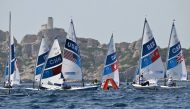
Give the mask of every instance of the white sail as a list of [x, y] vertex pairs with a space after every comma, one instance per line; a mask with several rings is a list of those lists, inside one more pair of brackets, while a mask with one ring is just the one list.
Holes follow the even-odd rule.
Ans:
[[[107, 57], [106, 55], [105, 63], [102, 76], [102, 87], [106, 89], [107, 86], [108, 88], [108, 85], [112, 85], [113, 87], [117, 89], [119, 86], [119, 78], [118, 63], [116, 54], [116, 50], [115, 45], [113, 39], [113, 34], [112, 34], [108, 47]], [[111, 80], [113, 79], [114, 81]], [[116, 87], [115, 85], [116, 83]], [[111, 81], [108, 81], [109, 80]]]
[[71, 80], [76, 81], [74, 80], [81, 81], [82, 79], [82, 75], [81, 64], [81, 60], [79, 47], [76, 40], [76, 35], [75, 33], [73, 21], [71, 19], [70, 26], [69, 32], [68, 32], [66, 41], [64, 49], [63, 66], [62, 70], [64, 78], [68, 80]]
[[174, 24], [173, 22], [171, 33], [169, 44], [167, 60], [167, 71], [166, 76], [171, 77], [176, 80], [187, 80], [187, 72], [185, 64], [185, 59], [184, 61], [181, 45], [179, 39], [178, 40], [176, 29]]
[[17, 66], [17, 61], [15, 61], [15, 68], [14, 75], [13, 84], [18, 85], [20, 85], [20, 73]]
[[157, 45], [153, 36], [152, 32], [146, 19], [145, 20], [144, 28], [142, 43], [141, 53], [140, 62], [140, 74], [143, 74], [145, 79], [150, 80], [148, 81], [153, 80], [164, 78], [164, 67], [159, 53]]
[[58, 83], [60, 87], [60, 83], [61, 85], [62, 83], [63, 82], [61, 77], [62, 73], [61, 70], [62, 72], [62, 59], [61, 50], [57, 39], [55, 39], [48, 55], [45, 65], [43, 72], [41, 75], [42, 76], [41, 79], [40, 86], [45, 88], [49, 88], [48, 89], [59, 87], [57, 85]]
[[46, 39], [43, 37], [41, 41], [41, 43], [39, 51], [37, 58], [36, 66], [35, 68], [34, 79], [36, 83], [37, 81], [37, 84], [40, 80], [41, 75], [44, 65], [45, 65], [45, 61], [49, 52], [49, 49], [46, 43]]

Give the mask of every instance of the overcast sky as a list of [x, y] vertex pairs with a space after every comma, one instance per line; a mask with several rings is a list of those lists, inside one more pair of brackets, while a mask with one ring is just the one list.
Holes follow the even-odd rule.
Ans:
[[93, 38], [98, 40], [102, 43], [108, 43], [112, 32], [114, 34], [114, 38], [115, 42], [132, 42], [138, 40], [141, 36], [143, 27], [144, 19], [146, 16], [148, 21], [153, 32], [155, 38], [158, 45], [162, 47], [167, 47], [173, 19], [177, 20], [176, 21], [176, 27], [179, 38], [183, 47], [189, 48], [190, 46], [190, 0], [0, 0], [0, 30], [7, 31], [8, 29], [8, 25], [9, 11], [13, 12], [12, 13], [12, 33], [16, 38], [20, 42], [25, 34], [37, 34], [42, 24], [45, 24], [47, 21], [47, 17], [52, 16], [54, 19], [54, 27], [64, 28], [67, 31], [69, 27], [69, 24], [71, 17], [74, 21], [77, 37]]

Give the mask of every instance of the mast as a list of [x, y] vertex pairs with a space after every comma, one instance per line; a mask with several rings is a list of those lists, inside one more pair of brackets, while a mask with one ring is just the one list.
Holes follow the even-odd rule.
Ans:
[[9, 71], [8, 75], [9, 73], [8, 78], [8, 85], [9, 89], [8, 87], [9, 93], [10, 95], [10, 87], [11, 85], [10, 80], [11, 66], [11, 56], [12, 58], [11, 53], [11, 12], [9, 12]]
[[140, 51], [139, 64], [139, 84], [140, 82], [140, 75], [141, 71], [140, 73], [141, 66], [141, 62], [142, 52], [141, 54], [143, 46], [143, 42], [144, 36], [145, 26], [147, 22], [146, 17], [145, 19], [143, 29], [141, 41], [141, 46]]
[[166, 55], [166, 63], [165, 67], [164, 80], [164, 86], [166, 86], [166, 82], [167, 74], [166, 76], [167, 71], [168, 59], [169, 51], [171, 39], [172, 32], [175, 25], [174, 24], [175, 19], [174, 21], [173, 19], [173, 22], [170, 35], [169, 40], [168, 47]]

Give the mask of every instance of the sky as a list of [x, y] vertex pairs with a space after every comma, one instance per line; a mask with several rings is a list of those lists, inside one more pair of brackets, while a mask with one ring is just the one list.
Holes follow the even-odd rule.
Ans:
[[189, 39], [190, 35], [190, 0], [0, 0], [0, 30], [8, 31], [9, 11], [11, 11], [12, 15], [12, 36], [13, 34], [20, 43], [25, 34], [36, 34], [39, 32], [41, 25], [46, 23], [48, 17], [53, 17], [54, 21], [54, 27], [63, 28], [68, 32], [70, 19], [72, 18], [74, 22], [77, 37], [90, 38], [96, 39], [100, 41], [100, 43], [108, 43], [112, 33], [114, 34], [114, 40], [116, 43], [123, 42], [132, 42], [137, 40], [142, 37], [143, 26], [145, 17], [146, 17], [152, 30], [154, 36], [158, 46], [167, 47], [173, 19], [175, 19], [177, 33], [183, 47], [188, 48], [190, 47]]

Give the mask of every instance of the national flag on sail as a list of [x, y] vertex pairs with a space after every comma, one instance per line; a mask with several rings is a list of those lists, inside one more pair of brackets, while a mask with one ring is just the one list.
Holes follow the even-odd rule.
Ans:
[[75, 63], [79, 66], [81, 66], [80, 62], [80, 58], [78, 58], [78, 56], [72, 52], [68, 50], [65, 49], [64, 54], [64, 58], [69, 60]]
[[157, 48], [156, 50], [153, 51], [155, 52], [153, 52], [147, 56], [143, 57], [141, 63], [141, 68], [143, 68], [153, 63], [159, 58], [160, 58], [160, 55]]
[[160, 55], [158, 51], [158, 49], [157, 49], [149, 56], [151, 57], [151, 61], [154, 62], [160, 57]]
[[178, 64], [181, 63], [184, 59], [182, 53], [179, 53], [181, 54], [177, 55], [176, 59]]
[[118, 62], [116, 60], [116, 62], [112, 64], [105, 67], [104, 70], [104, 75], [106, 75], [111, 74], [111, 73], [116, 71], [118, 68]]
[[117, 70], [118, 68], [118, 62], [116, 61], [115, 63], [111, 65], [112, 71], [113, 72]]
[[176, 66], [181, 63], [184, 59], [182, 53], [178, 54], [175, 58], [173, 58], [168, 61], [168, 65], [167, 69], [170, 69]]

